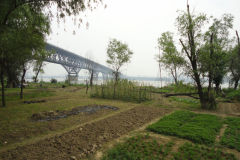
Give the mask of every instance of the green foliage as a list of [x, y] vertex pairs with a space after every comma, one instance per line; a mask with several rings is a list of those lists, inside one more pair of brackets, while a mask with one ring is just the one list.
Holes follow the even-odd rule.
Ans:
[[50, 82], [53, 83], [57, 83], [57, 79], [52, 78]]
[[173, 136], [177, 136], [183, 138], [185, 138], [197, 143], [206, 144], [213, 144], [215, 141], [216, 136], [222, 126], [222, 122], [221, 118], [218, 117], [213, 115], [201, 114], [197, 114], [192, 112], [186, 111], [177, 111], [172, 114], [168, 116], [163, 117], [162, 119], [155, 123], [149, 126], [148, 127], [147, 129], [154, 132]]
[[169, 69], [174, 79], [176, 84], [178, 83], [178, 76], [179, 78], [178, 72], [179, 70], [183, 65], [185, 61], [184, 59], [177, 50], [173, 40], [173, 34], [169, 32], [164, 32], [158, 40], [158, 46], [162, 51], [162, 56], [158, 55], [157, 56], [157, 61], [164, 64], [165, 68], [165, 69]]
[[173, 84], [173, 83], [163, 87], [164, 88], [154, 89], [152, 90], [155, 92], [159, 92], [174, 93], [196, 93], [197, 91], [197, 90], [193, 85], [189, 84], [185, 84], [181, 81], [178, 81], [180, 82], [176, 85], [177, 84]]
[[225, 89], [223, 90], [226, 95], [226, 97], [227, 99], [240, 101], [240, 89], [236, 90], [232, 89]]
[[127, 63], [130, 62], [130, 59], [133, 53], [129, 48], [127, 44], [122, 43], [122, 42], [115, 39], [111, 39], [113, 40], [110, 40], [108, 45], [107, 52], [107, 56], [108, 58], [106, 62], [111, 66], [114, 71], [115, 80], [118, 81], [119, 77], [120, 71], [119, 71], [122, 66]]
[[[108, 81], [104, 84], [97, 86], [99, 85], [94, 86], [94, 87], [91, 92], [91, 96], [94, 97], [110, 99], [117, 99], [126, 101], [141, 102], [146, 101], [151, 99], [151, 94], [149, 90], [149, 88], [141, 86], [140, 86], [136, 83], [126, 80], [119, 80], [117, 84], [116, 85], [115, 81], [111, 80], [112, 81]], [[114, 86], [115, 88], [115, 94], [114, 91]]]
[[208, 148], [204, 146], [195, 145], [190, 143], [185, 143], [185, 144], [180, 147], [179, 146], [178, 152], [177, 152], [173, 154], [174, 158], [172, 159], [177, 160], [214, 160], [237, 160], [235, 156], [232, 154], [227, 153], [223, 153], [221, 150], [217, 149], [217, 150], [213, 148]]
[[207, 73], [209, 78], [211, 78], [216, 86], [219, 87], [223, 80], [223, 78], [228, 71], [228, 55], [230, 47], [231, 41], [229, 38], [229, 33], [233, 26], [233, 16], [230, 14], [224, 14], [220, 19], [214, 18], [208, 30], [204, 35], [204, 43], [203, 48], [200, 49], [199, 55], [200, 63], [201, 63], [200, 68], [201, 72], [206, 73]]
[[144, 136], [142, 135], [130, 138], [125, 142], [121, 144], [118, 144], [111, 149], [103, 156], [102, 160], [149, 160], [147, 159], [156, 160], [167, 158], [166, 157], [169, 153], [173, 144], [171, 142], [164, 145], [159, 144], [156, 139], [151, 138], [147, 135]]
[[220, 141], [221, 143], [222, 144], [226, 146], [237, 150], [240, 151], [240, 118], [228, 117], [225, 122], [226, 122], [228, 126], [227, 129], [226, 129], [224, 134]]

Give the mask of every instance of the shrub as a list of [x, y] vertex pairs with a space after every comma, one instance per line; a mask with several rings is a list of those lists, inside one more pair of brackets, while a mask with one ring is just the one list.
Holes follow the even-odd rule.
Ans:
[[54, 84], [58, 83], [57, 82], [57, 79], [52, 78], [50, 82]]

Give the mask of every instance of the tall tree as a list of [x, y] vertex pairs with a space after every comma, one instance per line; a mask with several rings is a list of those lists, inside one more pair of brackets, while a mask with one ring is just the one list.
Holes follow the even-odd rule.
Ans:
[[[53, 13], [51, 8], [54, 4], [55, 5], [57, 6], [57, 10], [56, 17], [59, 18], [64, 18], [65, 16], [72, 15], [77, 15], [87, 9], [93, 10], [101, 1], [102, 0], [90, 0], [86, 1], [82, 0], [60, 0], [62, 1], [56, 0], [23, 0], [1, 0], [0, 3], [0, 38], [1, 36], [0, 45], [0, 74], [2, 93], [2, 106], [5, 106], [4, 81], [4, 77], [7, 58], [8, 52], [7, 48], [4, 44], [4, 40], [6, 36], [10, 32], [11, 28], [12, 27], [8, 24], [11, 19], [12, 15], [16, 13], [18, 9], [22, 9], [26, 6], [30, 7], [32, 11], [33, 11], [39, 14], [43, 14], [43, 13], [49, 18], [54, 17], [52, 16], [56, 13]], [[24, 20], [30, 20], [26, 16]], [[81, 23], [81, 18], [79, 22]]]
[[[9, 54], [4, 57], [6, 60], [3, 69], [7, 66], [13, 65], [18, 71], [22, 72], [21, 87], [21, 91], [20, 96], [22, 99], [23, 80], [25, 76], [26, 70], [26, 64], [33, 59], [40, 55], [39, 51], [45, 48], [45, 35], [49, 33], [49, 22], [47, 17], [40, 13], [36, 12], [26, 5], [19, 8], [10, 16], [8, 23], [8, 32], [4, 32], [3, 36], [0, 40], [4, 46], [4, 52]], [[8, 72], [12, 72], [11, 68]]]
[[229, 37], [229, 32], [230, 30], [233, 26], [233, 16], [230, 14], [224, 14], [220, 19], [214, 18], [212, 21], [212, 23], [207, 31], [204, 36], [204, 43], [205, 43], [203, 47], [200, 51], [200, 56], [201, 68], [202, 72], [206, 72], [207, 75], [208, 73], [208, 90], [212, 90], [212, 84], [215, 84], [217, 93], [219, 92], [220, 85], [223, 81], [223, 79], [227, 72], [228, 53], [230, 49], [231, 43], [230, 44], [231, 41]]
[[115, 89], [118, 81], [120, 77], [120, 70], [123, 65], [130, 62], [130, 59], [133, 53], [129, 48], [127, 44], [121, 42], [116, 39], [111, 39], [109, 42], [107, 50], [107, 56], [108, 58], [106, 62], [110, 65], [113, 70], [114, 80], [115, 78], [114, 92], [114, 96], [115, 94]]
[[181, 12], [177, 19], [177, 26], [181, 37], [180, 42], [185, 53], [188, 59], [188, 67], [190, 75], [192, 76], [197, 86], [199, 96], [200, 100], [201, 106], [203, 109], [207, 109], [212, 108], [211, 100], [208, 95], [208, 94], [204, 93], [201, 78], [201, 74], [199, 56], [200, 49], [203, 36], [202, 31], [204, 24], [206, 24], [208, 20], [207, 16], [204, 14], [198, 14], [198, 15], [190, 13], [190, 9], [188, 3], [187, 6], [187, 12]]
[[165, 66], [166, 69], [170, 70], [170, 72], [174, 80], [176, 85], [178, 84], [179, 71], [180, 69], [184, 64], [184, 59], [177, 50], [173, 40], [173, 33], [169, 32], [164, 32], [158, 40], [158, 45], [163, 54], [162, 53], [162, 57], [157, 57], [157, 61], [160, 62], [162, 62]]

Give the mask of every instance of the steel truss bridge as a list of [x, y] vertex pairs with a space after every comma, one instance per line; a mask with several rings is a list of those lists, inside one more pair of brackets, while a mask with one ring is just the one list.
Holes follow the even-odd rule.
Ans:
[[107, 79], [107, 78], [112, 76], [113, 70], [105, 66], [95, 62], [91, 60], [75, 54], [71, 52], [58, 47], [48, 43], [46, 43], [46, 50], [54, 53], [52, 54], [45, 59], [45, 61], [62, 65], [65, 69], [67, 71], [69, 80], [72, 81], [77, 81], [78, 77], [78, 75], [81, 69], [85, 69], [89, 71], [91, 74], [93, 71], [93, 75], [94, 79], [97, 79], [100, 72], [101, 74], [102, 72], [103, 79]]

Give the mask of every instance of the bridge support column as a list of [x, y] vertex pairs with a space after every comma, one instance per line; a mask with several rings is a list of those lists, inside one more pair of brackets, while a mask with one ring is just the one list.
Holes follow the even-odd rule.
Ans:
[[68, 80], [70, 84], [76, 84], [78, 81], [78, 73], [80, 72], [81, 68], [76, 68], [63, 65], [62, 65], [68, 73]]

